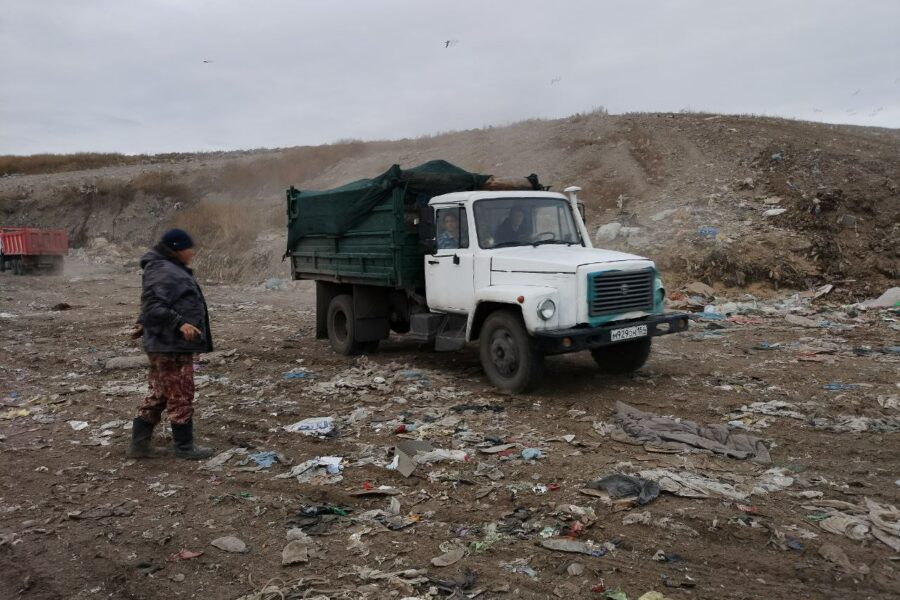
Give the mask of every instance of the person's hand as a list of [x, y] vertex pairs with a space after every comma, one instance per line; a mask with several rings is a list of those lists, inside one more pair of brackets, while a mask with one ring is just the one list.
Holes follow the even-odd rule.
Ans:
[[144, 326], [138, 323], [130, 333], [130, 339], [136, 339], [141, 338], [144, 332]]
[[179, 329], [187, 341], [193, 341], [194, 337], [202, 335], [199, 329], [189, 323], [184, 323]]

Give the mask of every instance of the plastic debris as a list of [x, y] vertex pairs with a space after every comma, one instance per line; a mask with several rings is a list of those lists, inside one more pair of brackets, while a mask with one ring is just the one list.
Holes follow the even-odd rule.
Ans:
[[846, 391], [856, 389], [860, 386], [858, 384], [850, 383], [842, 383], [836, 382], [834, 383], [828, 383], [824, 385], [824, 389], [828, 391]]
[[436, 567], [446, 567], [455, 564], [465, 556], [465, 549], [461, 547], [456, 547], [438, 556], [431, 559], [431, 564]]
[[393, 461], [385, 467], [390, 470], [395, 470], [405, 477], [409, 477], [413, 472], [418, 464], [424, 464], [449, 460], [449, 461], [464, 462], [470, 459], [465, 451], [457, 450], [436, 449], [428, 442], [413, 440], [404, 440], [395, 444]]
[[544, 457], [544, 455], [539, 449], [533, 448], [526, 448], [521, 451], [521, 456], [525, 461], [532, 460], [536, 460]]
[[333, 435], [335, 431], [333, 417], [315, 417], [308, 418], [284, 427], [284, 431], [300, 433], [311, 436], [326, 437]]
[[75, 431], [80, 431], [85, 429], [90, 425], [85, 421], [75, 420], [71, 420], [67, 422], [71, 428]]
[[287, 380], [308, 379], [314, 377], [313, 373], [304, 369], [294, 369], [294, 370], [287, 372], [282, 375], [282, 380]]
[[652, 501], [658, 497], [660, 492], [660, 486], [654, 481], [639, 478], [620, 474], [612, 474], [595, 481], [588, 482], [588, 488], [606, 491], [612, 498], [637, 497], [638, 504], [643, 505]]
[[342, 470], [342, 457], [336, 456], [321, 456], [310, 459], [292, 467], [289, 472], [275, 476], [276, 479], [282, 479], [294, 477], [300, 483], [308, 483], [312, 482], [322, 484], [331, 484], [340, 482], [342, 478], [341, 474]]
[[256, 463], [260, 468], [265, 469], [269, 468], [274, 464], [279, 461], [277, 453], [273, 451], [262, 451], [254, 453], [248, 455], [248, 459]]

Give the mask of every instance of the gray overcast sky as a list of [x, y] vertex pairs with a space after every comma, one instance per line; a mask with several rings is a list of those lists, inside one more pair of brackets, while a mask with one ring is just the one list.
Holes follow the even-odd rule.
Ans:
[[[385, 139], [506, 123], [531, 117], [554, 118], [604, 105], [610, 112], [699, 110], [775, 115], [830, 122], [900, 127], [900, 0], [755, 0], [738, 3], [719, 0], [625, 1], [307, 0], [0, 0], [0, 153], [115, 151], [129, 153], [254, 148], [326, 143], [344, 138]], [[459, 40], [447, 49], [444, 40]]]

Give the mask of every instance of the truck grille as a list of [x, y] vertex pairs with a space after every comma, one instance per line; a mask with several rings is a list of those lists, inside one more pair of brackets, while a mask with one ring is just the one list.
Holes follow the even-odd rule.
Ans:
[[638, 271], [616, 272], [601, 272], [589, 274], [589, 317], [636, 311], [652, 311], [654, 306], [653, 297], [654, 275], [653, 269], [646, 269]]

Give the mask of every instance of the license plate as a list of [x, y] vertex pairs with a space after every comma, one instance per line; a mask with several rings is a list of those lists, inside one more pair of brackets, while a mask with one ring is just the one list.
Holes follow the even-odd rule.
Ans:
[[648, 331], [647, 329], [647, 325], [640, 325], [617, 329], [611, 331], [611, 341], [613, 342], [643, 337], [647, 336]]

